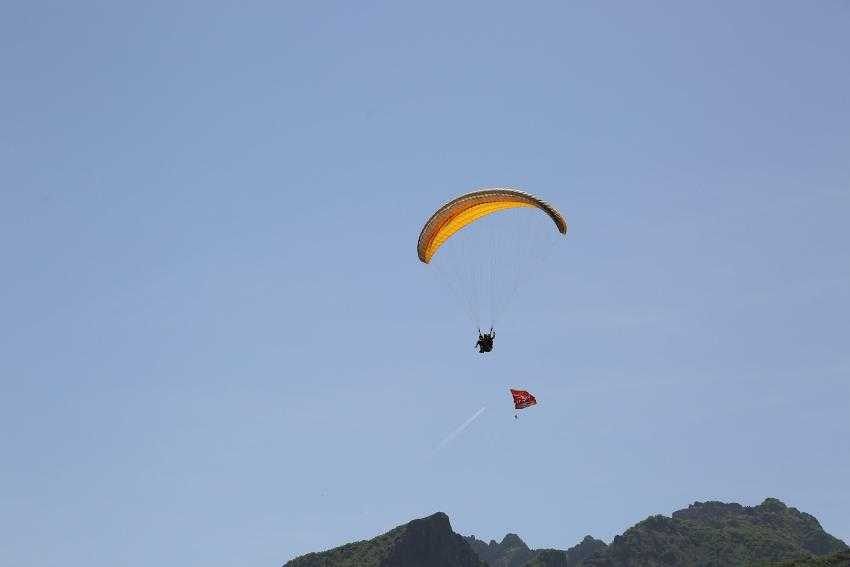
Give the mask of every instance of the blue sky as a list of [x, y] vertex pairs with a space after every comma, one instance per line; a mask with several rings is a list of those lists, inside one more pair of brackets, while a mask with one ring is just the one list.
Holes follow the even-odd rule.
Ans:
[[[850, 541], [850, 350], [850, 255], [846, 227], [850, 204], [850, 3], [824, 2], [702, 2], [402, 3], [10, 2], [0, 7], [0, 400], [0, 563], [11, 565], [277, 565], [296, 555], [368, 537], [417, 516], [445, 510], [457, 531], [488, 539], [516, 531], [533, 547], [569, 547], [587, 533], [607, 539], [640, 519], [710, 499], [756, 504], [770, 495], [817, 516], [832, 534]], [[441, 201], [488, 184], [520, 186], [558, 205], [570, 221], [571, 233], [500, 324], [496, 350], [483, 359], [471, 350], [474, 330], [414, 254], [420, 224]], [[506, 385], [525, 384], [542, 402], [515, 422]], [[439, 441], [483, 406], [488, 410], [436, 454]]]

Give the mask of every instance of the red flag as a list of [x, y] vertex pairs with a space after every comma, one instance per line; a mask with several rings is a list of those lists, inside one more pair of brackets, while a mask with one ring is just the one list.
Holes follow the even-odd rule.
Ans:
[[523, 409], [536, 404], [537, 402], [536, 398], [530, 393], [524, 390], [509, 389], [513, 398], [515, 409]]

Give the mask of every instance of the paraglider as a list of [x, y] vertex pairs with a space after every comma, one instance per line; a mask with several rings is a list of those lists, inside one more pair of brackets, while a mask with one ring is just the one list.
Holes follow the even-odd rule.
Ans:
[[450, 237], [465, 227], [486, 216], [501, 210], [524, 207], [535, 207], [546, 213], [552, 220], [561, 234], [567, 234], [567, 225], [565, 219], [555, 208], [535, 196], [514, 189], [494, 188], [471, 192], [451, 200], [438, 209], [424, 225], [418, 241], [417, 252], [420, 260], [427, 264]]
[[482, 333], [479, 328], [479, 335], [478, 340], [475, 346], [478, 348], [480, 353], [484, 353], [492, 351], [495, 333], [491, 326], [489, 333]]
[[[516, 410], [524, 409], [537, 404], [536, 398], [529, 392], [525, 390], [510, 389], [514, 404]], [[518, 415], [515, 413], [515, 419], [518, 419]]]
[[[434, 212], [421, 229], [417, 245], [418, 258], [443, 280], [466, 308], [468, 315], [479, 331], [476, 347], [480, 353], [492, 352], [496, 321], [523, 282], [533, 276], [557, 238], [567, 232], [566, 220], [557, 209], [534, 195], [508, 188], [487, 188], [464, 194], [449, 201]], [[482, 333], [480, 329], [490, 327], [490, 332]], [[556, 230], [550, 230], [553, 223]]]

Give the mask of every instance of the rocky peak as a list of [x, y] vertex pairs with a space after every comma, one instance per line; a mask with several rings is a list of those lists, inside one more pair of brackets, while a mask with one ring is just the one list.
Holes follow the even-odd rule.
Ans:
[[324, 552], [305, 555], [286, 563], [284, 567], [326, 567], [338, 565], [347, 565], [361, 567], [430, 567], [434, 565], [449, 567], [486, 567], [462, 536], [453, 533], [448, 517], [445, 513], [439, 512], [430, 516], [411, 521], [373, 539], [349, 544]]
[[507, 533], [499, 544], [492, 539], [488, 545], [472, 536], [466, 538], [470, 546], [478, 555], [483, 560], [491, 567], [523, 567], [532, 556], [532, 552], [521, 538], [517, 535], [512, 533]]
[[507, 533], [504, 537], [499, 545], [502, 547], [513, 548], [529, 549], [522, 539], [518, 535], [511, 533]]

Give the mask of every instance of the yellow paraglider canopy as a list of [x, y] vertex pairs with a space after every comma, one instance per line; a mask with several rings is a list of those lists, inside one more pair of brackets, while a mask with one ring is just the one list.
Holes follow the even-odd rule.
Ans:
[[438, 209], [425, 224], [420, 234], [417, 247], [418, 258], [425, 263], [429, 263], [441, 246], [453, 235], [463, 228], [488, 215], [501, 210], [522, 207], [534, 207], [540, 209], [552, 219], [560, 233], [567, 234], [567, 225], [565, 219], [555, 208], [534, 196], [517, 190], [502, 188], [491, 188], [468, 193], [450, 201]]

